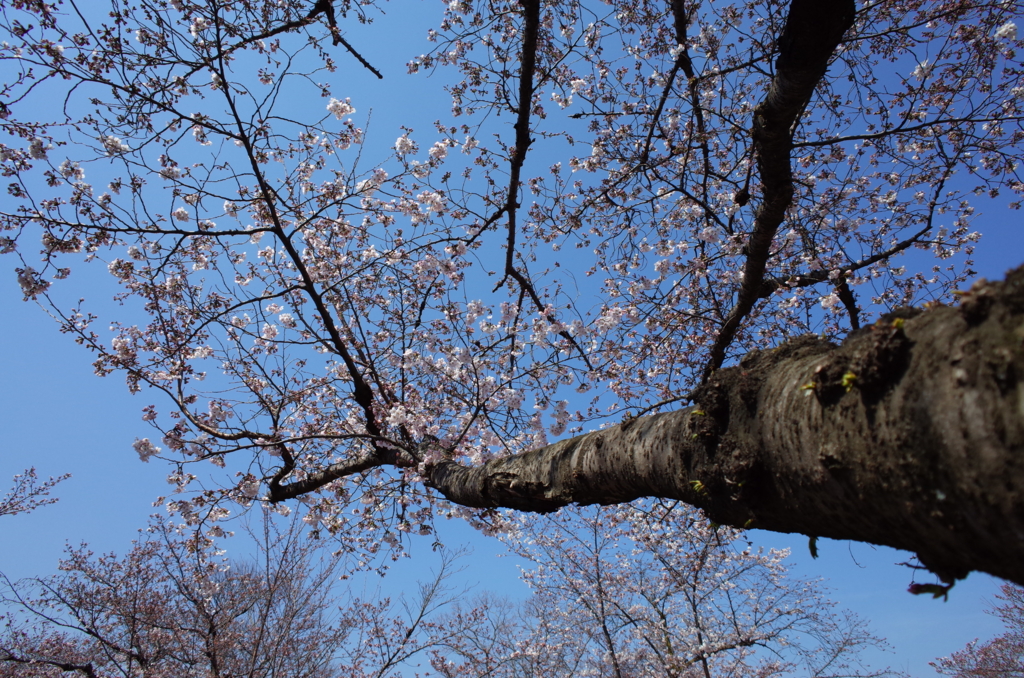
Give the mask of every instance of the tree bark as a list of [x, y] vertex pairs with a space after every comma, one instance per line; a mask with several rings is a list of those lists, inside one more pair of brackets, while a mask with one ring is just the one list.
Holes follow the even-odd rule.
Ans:
[[977, 569], [1024, 585], [1024, 269], [1013, 270], [1003, 282], [978, 282], [956, 307], [939, 306], [927, 310], [905, 309], [853, 333], [839, 347], [809, 334], [774, 349], [749, 353], [738, 366], [717, 371], [699, 392], [692, 408], [637, 419], [472, 469], [447, 460], [427, 470], [427, 482], [456, 504], [546, 512], [570, 504], [610, 504], [647, 496], [681, 500], [702, 508], [716, 523], [887, 545], [916, 553], [922, 564], [949, 583]]

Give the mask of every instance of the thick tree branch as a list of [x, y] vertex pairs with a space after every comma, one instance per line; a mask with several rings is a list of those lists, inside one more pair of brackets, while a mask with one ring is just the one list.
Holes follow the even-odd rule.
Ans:
[[428, 483], [454, 502], [471, 507], [503, 507], [536, 512], [550, 512], [568, 504], [609, 504], [649, 496], [679, 499], [705, 509], [711, 519], [723, 524], [882, 544], [916, 552], [923, 564], [949, 582], [977, 569], [1024, 584], [1024, 348], [1024, 266], [1012, 272], [1004, 283], [977, 283], [958, 306], [892, 314], [853, 334], [839, 347], [809, 334], [775, 349], [749, 354], [739, 366], [718, 371], [697, 394], [693, 408], [641, 418], [471, 469], [447, 460], [428, 470]]
[[517, 212], [519, 205], [519, 192], [521, 180], [521, 172], [529, 148], [533, 141], [531, 137], [530, 121], [533, 104], [534, 85], [533, 81], [536, 71], [537, 52], [540, 17], [540, 0], [523, 0], [523, 40], [516, 120], [514, 125], [515, 141], [509, 152], [510, 158], [510, 170], [508, 190], [504, 211], [507, 216], [507, 246], [504, 276], [495, 288], [495, 291], [511, 276], [523, 285], [522, 277], [516, 270], [514, 264], [517, 230]]
[[856, 9], [853, 0], [835, 0], [828, 2], [813, 0], [793, 0], [784, 30], [778, 41], [779, 52], [775, 76], [763, 102], [755, 109], [752, 134], [756, 161], [763, 189], [761, 203], [755, 213], [753, 229], [748, 239], [743, 281], [734, 306], [729, 313], [711, 350], [704, 376], [705, 383], [724, 361], [726, 352], [742, 322], [752, 309], [759, 297], [773, 239], [791, 204], [794, 191], [790, 156], [795, 128], [800, 115], [812, 97], [815, 88], [826, 72], [829, 60], [853, 21]]
[[[297, 497], [312, 492], [337, 479], [357, 474], [380, 466], [384, 464], [379, 454], [368, 454], [358, 458], [332, 464], [317, 472], [305, 474], [301, 479], [285, 484], [281, 483], [285, 476], [279, 472], [268, 485], [269, 492], [268, 501], [274, 503]], [[292, 471], [287, 464], [280, 471]]]
[[[523, 0], [523, 41], [516, 116], [514, 144], [510, 150], [510, 174], [506, 201], [499, 212], [507, 215], [507, 227], [506, 258], [503, 277], [494, 287], [495, 292], [510, 278], [516, 281], [520, 288], [528, 294], [539, 312], [545, 312], [546, 306], [528, 276], [515, 267], [516, 244], [518, 227], [517, 222], [522, 169], [529, 149], [533, 142], [531, 135], [531, 119], [535, 86], [534, 81], [537, 71], [537, 54], [539, 39], [541, 0]], [[562, 330], [557, 333], [576, 349], [589, 369], [593, 369], [588, 355], [568, 331]], [[551, 314], [544, 314], [549, 323], [558, 323], [558, 318]]]

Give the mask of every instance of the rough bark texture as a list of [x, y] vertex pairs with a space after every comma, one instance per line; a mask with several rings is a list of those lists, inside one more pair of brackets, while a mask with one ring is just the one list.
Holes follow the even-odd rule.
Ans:
[[723, 524], [882, 544], [915, 552], [923, 564], [948, 582], [979, 569], [1024, 585], [1024, 269], [1011, 271], [1005, 282], [978, 282], [958, 306], [896, 312], [849, 336], [840, 347], [807, 335], [775, 349], [749, 354], [739, 366], [716, 371], [689, 409], [641, 418], [473, 469], [446, 461], [432, 468], [428, 482], [454, 502], [468, 506], [550, 511], [567, 504], [615, 503], [645, 496], [679, 499], [705, 509], [712, 520]]

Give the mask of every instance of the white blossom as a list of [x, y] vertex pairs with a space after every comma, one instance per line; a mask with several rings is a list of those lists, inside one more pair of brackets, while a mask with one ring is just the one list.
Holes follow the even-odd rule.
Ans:
[[[200, 145], [207, 146], [211, 145], [212, 143], [207, 137], [205, 128], [200, 124], [198, 123], [192, 126], [192, 132], [193, 136]], [[216, 76], [214, 80], [214, 89], [217, 89], [219, 76], [213, 74], [211, 75]]]
[[209, 23], [205, 17], [199, 16], [194, 19], [190, 27], [190, 33], [195, 39], [199, 33], [209, 27]]
[[355, 187], [355, 193], [362, 195], [365, 197], [371, 197], [376, 191], [378, 187], [375, 181], [371, 179], [363, 180], [357, 183]]
[[428, 152], [431, 159], [438, 161], [442, 160], [447, 157], [448, 149], [447, 144], [444, 142], [436, 142]]
[[41, 160], [47, 158], [47, 150], [53, 147], [51, 145], [47, 145], [42, 139], [34, 138], [30, 142], [29, 149], [29, 153], [32, 159]]
[[239, 485], [240, 492], [247, 498], [255, 498], [259, 490], [259, 481], [253, 480], [249, 480]]
[[440, 193], [432, 191], [427, 191], [417, 195], [417, 200], [426, 207], [428, 211], [432, 211], [436, 213], [440, 213], [444, 211], [445, 205], [445, 199]]
[[717, 243], [720, 239], [720, 234], [715, 227], [710, 226], [703, 229], [697, 236], [698, 240], [709, 243]]
[[130, 262], [117, 258], [116, 258], [108, 263], [108, 272], [112, 275], [122, 280], [127, 280], [133, 275], [133, 266]]
[[926, 60], [920, 62], [912, 73], [912, 77], [920, 81], [925, 80], [931, 73], [935, 65]]
[[113, 156], [122, 154], [130, 150], [129, 146], [116, 136], [102, 135], [100, 140], [108, 156]]
[[58, 169], [65, 178], [76, 180], [80, 180], [84, 179], [84, 171], [77, 162], [73, 162], [69, 160], [65, 160], [61, 164]]
[[825, 296], [821, 298], [820, 303], [821, 307], [827, 310], [832, 309], [839, 305], [840, 301], [837, 293], [833, 292], [832, 294]]
[[1017, 40], [1018, 34], [1017, 27], [1014, 22], [1006, 22], [996, 31], [995, 36], [998, 39], [1002, 39], [1010, 41], [1014, 41]]
[[414, 141], [409, 138], [408, 134], [404, 134], [395, 141], [395, 151], [400, 155], [405, 155], [416, 152], [417, 147]]
[[27, 267], [24, 269], [16, 269], [19, 284], [23, 292], [25, 299], [35, 299], [40, 294], [45, 292], [51, 284], [40, 278], [39, 274], [31, 267]]
[[354, 114], [356, 110], [350, 103], [350, 98], [347, 98], [343, 101], [332, 98], [326, 107], [329, 112], [335, 116], [338, 120], [342, 120], [346, 116]]
[[191, 219], [188, 211], [184, 207], [180, 207], [172, 212], [172, 216], [178, 221], [187, 222]]

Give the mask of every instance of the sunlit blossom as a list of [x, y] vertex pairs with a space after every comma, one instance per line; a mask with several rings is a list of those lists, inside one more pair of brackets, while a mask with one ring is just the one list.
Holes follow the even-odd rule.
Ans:
[[82, 180], [85, 176], [84, 170], [80, 166], [78, 162], [73, 162], [69, 160], [65, 160], [61, 164], [58, 169], [65, 178], [75, 180]]
[[1010, 21], [999, 27], [995, 34], [995, 38], [1011, 41], [1017, 40], [1018, 34], [1018, 30], [1016, 25], [1014, 22]]
[[703, 229], [698, 233], [697, 238], [698, 240], [709, 243], [718, 243], [721, 239], [721, 233], [714, 227], [709, 226]]
[[357, 110], [351, 105], [349, 97], [342, 101], [332, 98], [326, 107], [329, 113], [333, 114], [338, 120], [342, 120], [346, 116], [354, 114]]
[[16, 269], [18, 283], [24, 295], [25, 299], [35, 299], [49, 288], [51, 284], [50, 282], [42, 279], [37, 271], [31, 267], [27, 266], [23, 269]]
[[129, 146], [118, 137], [110, 135], [104, 135], [100, 139], [106, 153], [109, 156], [119, 155], [127, 152], [130, 150]]
[[436, 142], [428, 152], [430, 158], [436, 161], [442, 160], [447, 156], [448, 150], [447, 142]]
[[400, 155], [405, 155], [415, 153], [417, 149], [416, 143], [409, 138], [408, 134], [405, 134], [398, 138], [395, 144], [395, 150]]
[[920, 62], [911, 74], [916, 80], [923, 81], [929, 77], [935, 66], [927, 60]]
[[150, 442], [149, 438], [138, 439], [138, 437], [133, 444], [134, 449], [142, 462], [148, 462], [152, 456], [159, 454], [161, 450], [161, 448], [155, 446]]
[[189, 31], [193, 38], [197, 38], [201, 32], [207, 29], [210, 25], [207, 19], [202, 16], [198, 16], [192, 20]]

